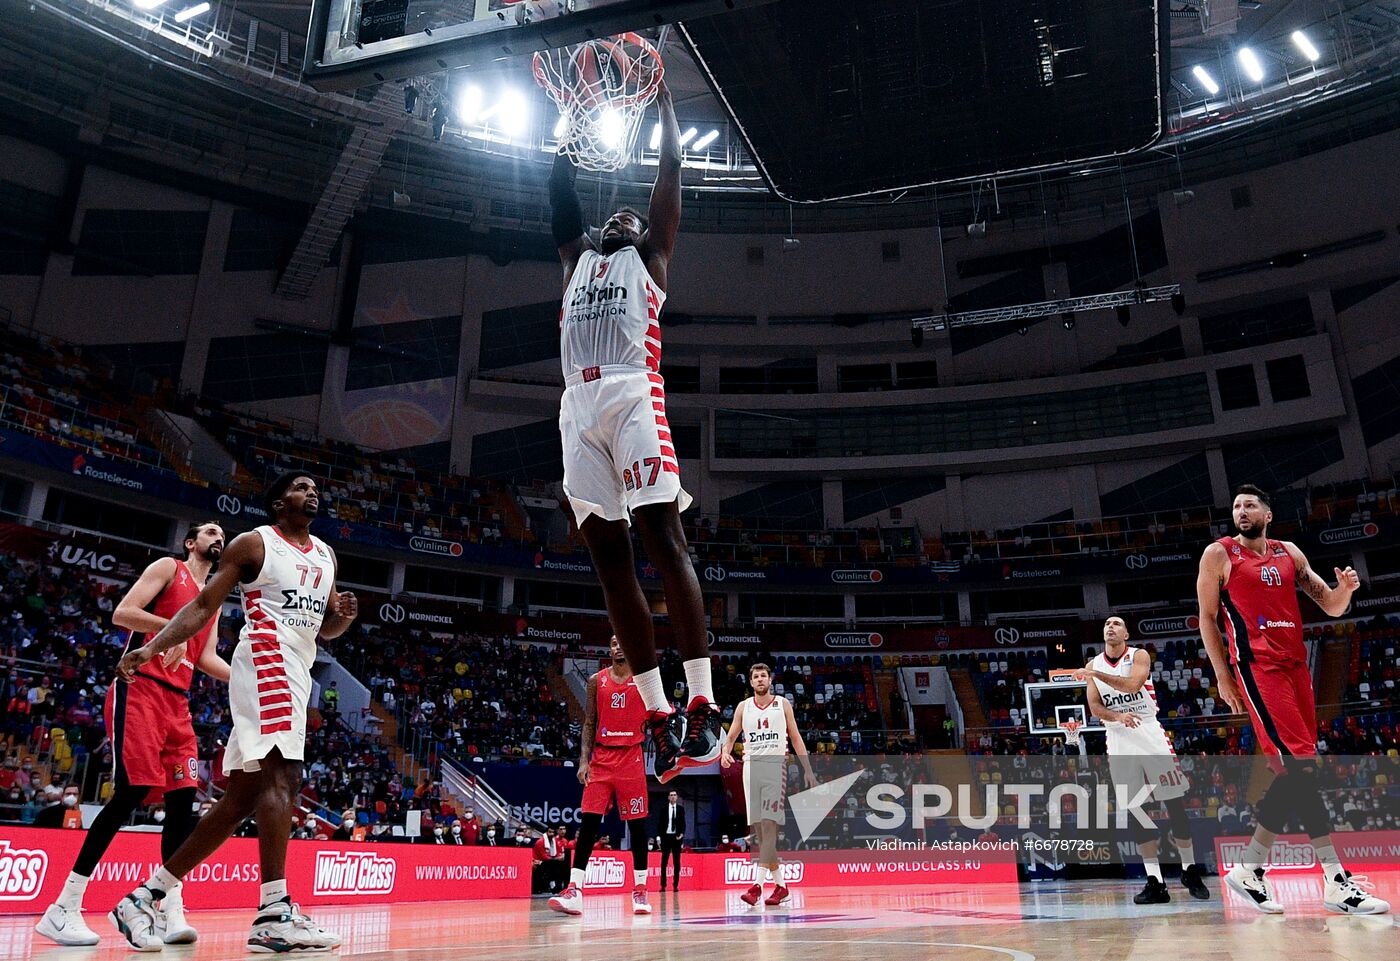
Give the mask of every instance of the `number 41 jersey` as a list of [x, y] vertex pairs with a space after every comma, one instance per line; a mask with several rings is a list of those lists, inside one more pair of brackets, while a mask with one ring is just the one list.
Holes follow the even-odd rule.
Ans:
[[1225, 633], [1232, 661], [1305, 662], [1306, 656], [1296, 582], [1297, 573], [1292, 557], [1280, 541], [1269, 539], [1263, 556], [1243, 546], [1231, 536], [1219, 540], [1228, 553], [1232, 571], [1221, 597]]

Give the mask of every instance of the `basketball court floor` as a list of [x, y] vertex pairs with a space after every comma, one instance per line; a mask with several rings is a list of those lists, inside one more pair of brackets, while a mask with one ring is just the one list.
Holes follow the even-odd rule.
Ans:
[[[1117, 882], [1051, 882], [970, 889], [889, 887], [860, 889], [816, 888], [795, 891], [790, 907], [762, 910], [743, 905], [738, 890], [653, 893], [654, 915], [634, 917], [623, 895], [589, 895], [583, 917], [569, 918], [551, 912], [542, 899], [321, 907], [315, 919], [345, 937], [339, 955], [369, 961], [384, 959], [570, 959], [711, 961], [916, 961], [1108, 961], [1303, 958], [1319, 961], [1373, 961], [1396, 956], [1400, 945], [1395, 916], [1346, 917], [1322, 909], [1320, 875], [1279, 880], [1274, 887], [1289, 913], [1269, 917], [1230, 897], [1221, 902], [1217, 878], [1208, 879], [1214, 899], [1197, 903], [1174, 885], [1172, 904], [1137, 908], [1130, 899], [1140, 885]], [[57, 948], [31, 933], [35, 917], [11, 916], [0, 920], [0, 958], [55, 960], [134, 958], [96, 910], [87, 919], [105, 939], [97, 948]], [[165, 948], [162, 957], [203, 961], [243, 956], [249, 911], [190, 912], [202, 938], [196, 945]], [[1400, 901], [1400, 873], [1375, 876], [1379, 896]]]

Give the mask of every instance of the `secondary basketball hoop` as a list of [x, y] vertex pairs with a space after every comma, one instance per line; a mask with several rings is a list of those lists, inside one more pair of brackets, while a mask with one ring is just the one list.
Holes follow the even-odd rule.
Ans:
[[534, 54], [533, 69], [535, 79], [546, 91], [561, 112], [560, 148], [581, 168], [605, 173], [623, 168], [633, 153], [643, 115], [657, 94], [665, 69], [657, 49], [643, 36], [630, 32], [616, 36]]

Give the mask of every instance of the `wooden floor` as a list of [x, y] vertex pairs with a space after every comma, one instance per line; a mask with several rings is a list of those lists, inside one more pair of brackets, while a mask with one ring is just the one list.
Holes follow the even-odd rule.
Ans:
[[[1232, 898], [1220, 901], [1218, 879], [1211, 878], [1212, 901], [1195, 902], [1172, 881], [1172, 904], [1140, 908], [1130, 903], [1137, 886], [1113, 882], [1046, 883], [967, 890], [891, 888], [797, 890], [790, 906], [766, 910], [749, 908], [738, 899], [739, 891], [653, 894], [654, 915], [634, 917], [622, 896], [591, 895], [579, 919], [552, 914], [541, 899], [321, 908], [313, 916], [346, 939], [338, 954], [368, 961], [383, 959], [598, 959], [602, 961], [919, 961], [936, 958], [940, 961], [1307, 961], [1373, 961], [1400, 956], [1400, 934], [1393, 916], [1344, 918], [1321, 908], [1321, 875], [1308, 874], [1276, 883], [1275, 892], [1289, 909], [1286, 916], [1265, 916]], [[32, 933], [33, 916], [0, 917], [0, 959], [103, 960], [134, 957], [98, 911], [91, 911], [87, 922], [105, 938], [97, 948], [58, 948]], [[190, 912], [201, 937], [197, 945], [167, 948], [161, 957], [190, 961], [242, 957], [250, 914], [246, 911]], [[1400, 873], [1376, 876], [1378, 895], [1400, 903]]]

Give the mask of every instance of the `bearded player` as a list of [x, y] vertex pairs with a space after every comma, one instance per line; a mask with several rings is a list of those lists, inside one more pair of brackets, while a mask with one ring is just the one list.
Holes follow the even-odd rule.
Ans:
[[[1360, 582], [1352, 567], [1334, 569], [1337, 585], [1331, 588], [1311, 567], [1302, 552], [1290, 542], [1267, 538], [1267, 528], [1272, 519], [1268, 496], [1255, 485], [1238, 487], [1231, 511], [1238, 535], [1222, 537], [1206, 549], [1200, 563], [1197, 586], [1201, 635], [1214, 670], [1220, 698], [1236, 713], [1248, 713], [1254, 730], [1276, 776], [1256, 808], [1258, 825], [1241, 861], [1223, 877], [1226, 885], [1264, 913], [1279, 914], [1285, 909], [1273, 896], [1265, 874], [1270, 847], [1289, 821], [1298, 821], [1311, 839], [1325, 878], [1323, 902], [1326, 910], [1350, 914], [1384, 914], [1391, 905], [1369, 893], [1365, 879], [1352, 876], [1340, 862], [1331, 839], [1329, 815], [1322, 799], [1316, 745], [1317, 724], [1312, 677], [1307, 666], [1298, 591], [1305, 593], [1331, 618], [1345, 613]], [[1223, 613], [1224, 636], [1217, 620]]]
[[[1210, 896], [1195, 858], [1188, 814], [1184, 798], [1191, 785], [1182, 771], [1169, 738], [1159, 722], [1157, 700], [1150, 676], [1151, 656], [1146, 650], [1127, 646], [1129, 633], [1124, 619], [1111, 615], [1103, 624], [1104, 650], [1074, 674], [1075, 680], [1086, 681], [1089, 711], [1103, 722], [1113, 782], [1125, 786], [1131, 795], [1146, 784], [1152, 787], [1151, 799], [1162, 801], [1168, 813], [1172, 837], [1181, 859], [1181, 881], [1193, 898], [1204, 900]], [[1136, 904], [1168, 903], [1171, 899], [1161, 871], [1156, 832], [1140, 837], [1138, 847], [1148, 879], [1142, 891], [1133, 898]]]
[[583, 895], [587, 866], [603, 819], [615, 798], [620, 817], [627, 823], [634, 866], [633, 915], [651, 914], [652, 909], [646, 894], [648, 867], [648, 792], [642, 748], [642, 727], [648, 717], [617, 635], [610, 639], [611, 665], [589, 678], [581, 738], [582, 745], [577, 777], [584, 786], [581, 823], [575, 842], [570, 882], [563, 892], [549, 900], [550, 908], [563, 914], [580, 915], [583, 909]]
[[[549, 184], [553, 232], [564, 269], [564, 298], [560, 316], [562, 364], [566, 387], [561, 401], [560, 426], [564, 465], [563, 486], [599, 577], [608, 610], [648, 712], [647, 727], [656, 752], [655, 773], [664, 784], [686, 767], [713, 762], [719, 755], [720, 715], [714, 704], [711, 667], [702, 597], [679, 516], [693, 501], [683, 487], [665, 407], [664, 381], [660, 373], [661, 317], [681, 214], [681, 146], [670, 93], [663, 81], [657, 99], [661, 132], [659, 166], [646, 218], [627, 207], [616, 212], [605, 222], [596, 245], [587, 233], [575, 187], [576, 167], [563, 151], [556, 158]], [[628, 518], [634, 521], [650, 559], [660, 571], [671, 621], [683, 662], [689, 696], [683, 744], [659, 671], [650, 609], [637, 579]]]
[[[35, 931], [63, 946], [92, 946], [101, 939], [83, 923], [82, 900], [92, 873], [117, 834], [152, 791], [164, 791], [165, 820], [161, 832], [161, 856], [169, 858], [193, 831], [198, 772], [198, 745], [189, 708], [189, 691], [196, 669], [226, 683], [231, 666], [216, 654], [217, 615], [213, 616], [185, 643], [142, 668], [130, 684], [112, 683], [107, 692], [104, 715], [113, 755], [113, 793], [90, 827], [58, 899], [46, 910]], [[183, 558], [165, 557], [150, 563], [112, 613], [112, 623], [129, 631], [127, 650], [140, 647], [148, 637], [162, 630], [182, 607], [197, 596], [222, 555], [226, 535], [218, 523], [208, 522], [191, 526], [185, 534]], [[179, 885], [167, 891], [159, 906], [156, 932], [164, 944], [194, 943], [198, 933], [186, 922]]]
[[108, 917], [136, 950], [160, 950], [160, 940], [154, 936], [156, 905], [192, 869], [215, 852], [251, 814], [257, 821], [261, 884], [259, 908], [246, 944], [251, 951], [271, 953], [330, 949], [341, 943], [338, 936], [319, 927], [299, 911], [287, 892], [286, 858], [295, 798], [301, 787], [311, 675], [318, 637], [335, 638], [348, 628], [358, 612], [355, 595], [335, 591], [337, 565], [334, 552], [308, 529], [319, 512], [320, 494], [315, 480], [303, 472], [291, 472], [274, 479], [263, 500], [267, 515], [275, 521], [232, 540], [213, 579], [149, 643], [124, 655], [118, 666], [119, 678], [130, 683], [148, 662], [189, 639], [218, 610], [235, 586], [240, 586], [245, 623], [230, 666], [230, 708], [232, 727], [222, 762], [229, 788], [188, 838], [147, 880], [122, 899]]
[[733, 748], [740, 734], [744, 736], [743, 777], [747, 818], [756, 847], [755, 861], [766, 873], [740, 897], [745, 903], [754, 906], [762, 895], [764, 880], [776, 885], [764, 903], [770, 907], [781, 905], [789, 896], [788, 888], [782, 883], [777, 846], [779, 828], [785, 820], [786, 758], [789, 743], [803, 768], [805, 782], [808, 789], [817, 787], [805, 744], [797, 727], [791, 703], [772, 691], [772, 669], [767, 664], [757, 663], [750, 667], [750, 684], [754, 694], [737, 705], [720, 756], [722, 767], [727, 768], [733, 764]]

